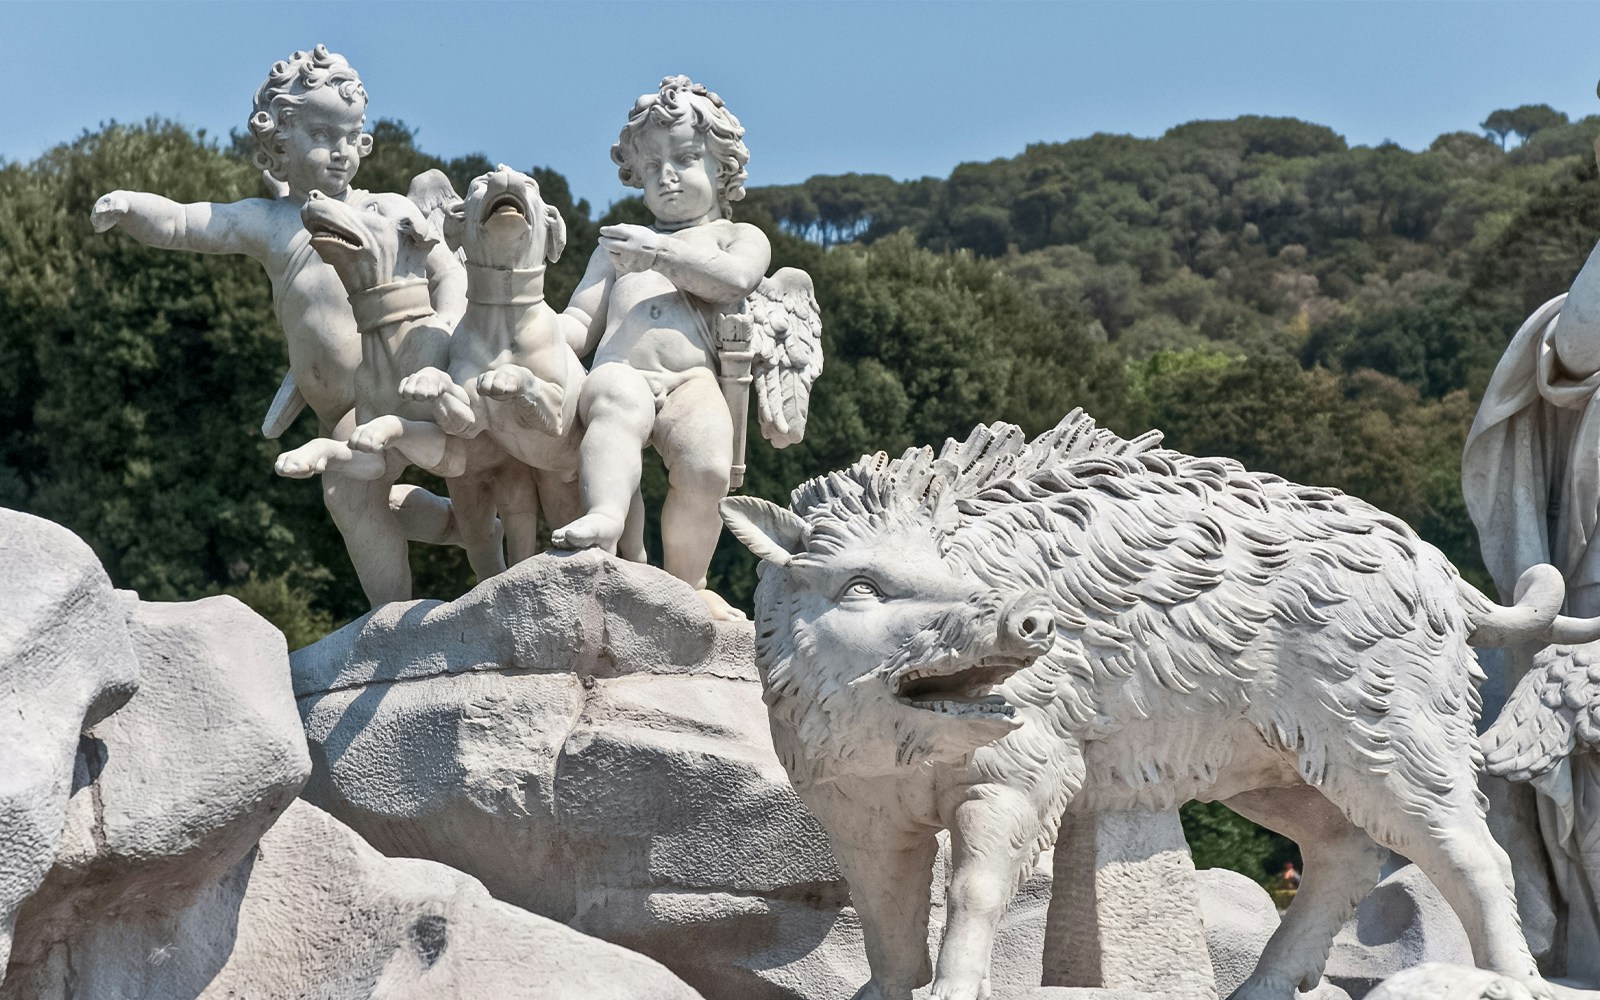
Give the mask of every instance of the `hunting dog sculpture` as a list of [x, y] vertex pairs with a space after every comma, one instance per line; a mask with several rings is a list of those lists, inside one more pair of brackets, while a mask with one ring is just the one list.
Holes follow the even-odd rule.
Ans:
[[[1019, 880], [1054, 837], [1063, 811], [1168, 808], [1190, 799], [1213, 799], [1301, 843], [1307, 872], [1297, 898], [1234, 1000], [1288, 1000], [1319, 982], [1333, 935], [1378, 880], [1384, 845], [1414, 860], [1440, 889], [1466, 926], [1478, 964], [1540, 985], [1518, 923], [1507, 857], [1490, 835], [1478, 786], [1478, 665], [1469, 645], [1588, 640], [1598, 623], [1557, 617], [1564, 585], [1552, 566], [1530, 569], [1517, 607], [1504, 609], [1465, 584], [1444, 556], [1395, 518], [1335, 490], [1299, 486], [1224, 459], [1192, 457], [1159, 447], [1158, 433], [1124, 441], [1077, 412], [1031, 443], [1012, 425], [979, 426], [965, 443], [871, 458], [798, 487], [788, 510], [748, 496], [723, 501], [726, 524], [763, 561], [756, 596], [756, 652], [778, 754], [802, 798], [825, 826], [862, 920], [872, 977], [858, 997], [903, 1000], [931, 977], [940, 1000], [983, 996], [996, 924]], [[934, 972], [926, 949], [930, 873], [939, 829], [949, 829], [953, 864], [946, 929]]]
[[[314, 251], [333, 267], [347, 291], [361, 339], [362, 355], [355, 376], [355, 414], [359, 425], [347, 441], [320, 437], [279, 456], [274, 467], [279, 475], [300, 479], [332, 470], [385, 493], [406, 468], [406, 457], [363, 443], [377, 417], [426, 420], [433, 410], [429, 404], [408, 399], [400, 390], [401, 383], [415, 372], [448, 364], [452, 331], [436, 316], [429, 299], [426, 263], [441, 235], [413, 200], [397, 195], [378, 195], [361, 208], [313, 192], [301, 212]], [[441, 463], [429, 469], [447, 475], [457, 527], [474, 571], [482, 580], [506, 568], [491, 492], [481, 483], [452, 479]], [[388, 573], [405, 584], [391, 589], [407, 598], [411, 589], [405, 537], [393, 528], [393, 514], [385, 507], [358, 521], [340, 526], [348, 544], [382, 556]]]
[[[564, 337], [544, 294], [545, 263], [559, 260], [566, 243], [566, 224], [557, 210], [543, 202], [536, 180], [503, 164], [473, 180], [463, 200], [447, 184], [436, 194], [445, 240], [463, 251], [468, 278], [467, 310], [451, 336], [447, 360], [407, 375], [397, 386], [401, 398], [428, 411], [428, 419], [414, 421], [390, 414], [363, 425], [352, 436], [352, 448], [377, 453], [395, 449], [413, 464], [452, 478], [488, 484], [503, 525], [512, 564], [539, 551], [537, 518], [541, 507], [551, 528], [563, 526], [581, 513], [577, 482], [580, 435], [577, 431], [577, 399], [586, 372]], [[642, 559], [642, 527], [636, 516], [625, 555]]]

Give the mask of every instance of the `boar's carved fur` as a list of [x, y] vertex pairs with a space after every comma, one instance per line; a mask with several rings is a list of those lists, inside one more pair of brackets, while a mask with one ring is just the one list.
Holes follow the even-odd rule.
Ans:
[[[1319, 982], [1333, 935], [1378, 879], [1384, 845], [1414, 859], [1445, 894], [1468, 930], [1479, 965], [1531, 981], [1536, 972], [1518, 925], [1507, 857], [1489, 835], [1477, 786], [1478, 644], [1593, 636], [1596, 623], [1557, 617], [1564, 586], [1553, 567], [1530, 569], [1515, 608], [1502, 608], [1462, 582], [1448, 560], [1397, 519], [1334, 489], [1303, 487], [1220, 458], [1196, 458], [1160, 447], [1157, 433], [1125, 441], [1076, 411], [1033, 442], [1006, 423], [977, 428], [966, 441], [890, 459], [882, 453], [795, 489], [790, 510], [745, 496], [723, 501], [728, 527], [763, 560], [756, 598], [757, 651], [776, 748], [799, 793], [827, 829], [863, 923], [872, 978], [858, 997], [904, 998], [931, 978], [942, 1000], [983, 996], [996, 923], [1018, 880], [1054, 837], [1063, 811], [1169, 807], [1193, 798], [1218, 800], [1301, 843], [1308, 871], [1297, 899], [1236, 999], [1285, 1000]], [[946, 931], [935, 971], [926, 950], [930, 872], [938, 829], [950, 830], [953, 864]]]

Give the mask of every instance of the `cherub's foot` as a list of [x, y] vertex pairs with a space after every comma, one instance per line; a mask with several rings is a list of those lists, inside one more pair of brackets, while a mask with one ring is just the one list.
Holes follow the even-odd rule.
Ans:
[[747, 617], [743, 612], [727, 603], [725, 599], [715, 592], [708, 589], [696, 590], [697, 596], [705, 603], [713, 619], [721, 621], [743, 620]]
[[277, 475], [289, 478], [304, 479], [324, 472], [330, 460], [338, 455], [343, 443], [325, 438], [317, 438], [300, 447], [284, 453], [277, 457], [274, 468]]
[[374, 454], [380, 454], [392, 443], [404, 434], [404, 423], [399, 417], [392, 415], [383, 415], [359, 426], [351, 433], [348, 443], [353, 450]]
[[591, 512], [552, 532], [551, 543], [554, 548], [565, 549], [603, 548], [613, 552], [624, 528], [622, 522], [604, 513]]

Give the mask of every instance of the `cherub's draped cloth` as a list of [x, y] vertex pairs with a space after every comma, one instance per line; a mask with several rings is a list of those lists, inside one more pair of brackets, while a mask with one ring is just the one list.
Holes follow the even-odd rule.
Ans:
[[[1544, 304], [1529, 317], [1509, 344], [1487, 387], [1465, 444], [1462, 478], [1465, 503], [1478, 532], [1483, 559], [1505, 603], [1511, 603], [1518, 576], [1531, 565], [1547, 561], [1560, 569], [1567, 581], [1567, 614], [1600, 616], [1600, 544], [1595, 544], [1600, 500], [1600, 371], [1578, 380], [1561, 369], [1552, 338], [1568, 295], [1562, 294]], [[1547, 846], [1554, 880], [1569, 908], [1565, 935], [1569, 971], [1595, 967], [1594, 945], [1600, 944], [1592, 914], [1572, 911], [1593, 908], [1593, 889], [1600, 884], [1600, 804], [1595, 761], [1571, 761], [1537, 783], [1540, 833]], [[1529, 665], [1530, 649], [1515, 653], [1508, 689]], [[1513, 859], [1519, 884], [1533, 877], [1528, 858]]]

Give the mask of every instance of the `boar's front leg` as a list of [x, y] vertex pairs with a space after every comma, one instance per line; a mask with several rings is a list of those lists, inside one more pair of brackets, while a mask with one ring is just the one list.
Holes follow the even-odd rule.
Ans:
[[932, 869], [938, 844], [932, 831], [903, 834], [884, 840], [880, 831], [870, 848], [833, 840], [832, 847], [849, 885], [851, 899], [861, 921], [872, 979], [855, 994], [855, 1000], [911, 1000], [912, 992], [931, 979], [928, 940]]
[[948, 891], [947, 926], [939, 955], [932, 997], [936, 1000], [971, 1000], [988, 995], [987, 979], [993, 942], [1000, 917], [1014, 894], [1024, 870], [1034, 859], [1044, 824], [1038, 807], [1024, 791], [997, 785], [981, 785], [970, 789], [966, 798], [956, 807], [950, 829], [953, 868]]

